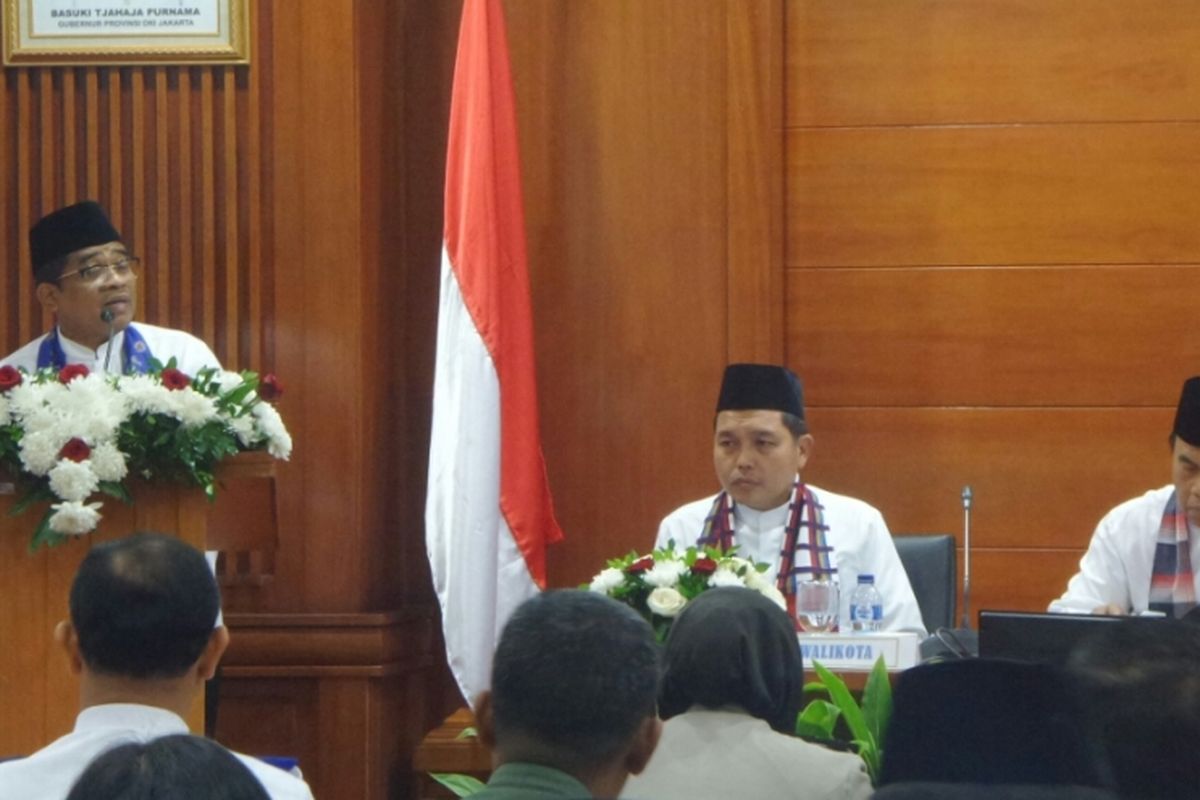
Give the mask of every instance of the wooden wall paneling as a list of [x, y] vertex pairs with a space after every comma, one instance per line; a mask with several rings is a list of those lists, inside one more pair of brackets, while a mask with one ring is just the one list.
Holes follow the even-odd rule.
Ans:
[[787, 258], [789, 266], [961, 265], [1195, 263], [1200, 252], [1200, 231], [1193, 223], [1200, 214], [1200, 124], [1188, 121], [1153, 126], [1115, 122], [1089, 125], [995, 126], [935, 128], [795, 129], [788, 132], [788, 210]]
[[1200, 266], [1115, 266], [1003, 268], [911, 268], [797, 269], [787, 273], [788, 326], [787, 349], [790, 361], [809, 381], [807, 400], [817, 405], [1174, 406], [1183, 380], [1200, 369], [1200, 342], [1189, 332], [1190, 303], [1200, 285]]
[[[1070, 578], [1077, 571], [1083, 548], [1070, 550], [1017, 548], [991, 549], [973, 547], [969, 616], [972, 627], [977, 626], [979, 610], [1006, 610], [1044, 612], [1051, 601], [1062, 595]], [[961, 583], [963, 553], [959, 552], [959, 574]], [[958, 613], [961, 617], [962, 602], [960, 585]]]
[[507, 3], [522, 155], [543, 437], [551, 488], [567, 540], [550, 552], [549, 571], [553, 585], [570, 585], [588, 577], [612, 554], [651, 544], [659, 518], [679, 501], [710, 485], [706, 438], [711, 418], [711, 397], [727, 352], [728, 156], [730, 3], [715, 0], [687, 3], [593, 0], [569, 4], [542, 1]]
[[1082, 4], [1068, 0], [1001, 0], [980, 5], [934, 0], [897, 3], [879, 0], [847, 4], [831, 0], [788, 0], [788, 125], [796, 126], [928, 125], [1017, 120], [1045, 122], [1130, 120], [1147, 121], [1194, 119], [1200, 111], [1200, 54], [1195, 47], [1200, 25], [1190, 0], [1171, 0], [1146, 6], [1117, 0], [1103, 0]]
[[968, 484], [974, 488], [973, 543], [981, 547], [1051, 547], [1068, 549], [1085, 547], [1100, 516], [1119, 503], [1170, 482], [1170, 452], [1166, 443], [1174, 409], [1093, 408], [1089, 409], [1009, 408], [841, 408], [809, 407], [815, 449], [805, 476], [820, 487], [858, 497], [879, 508], [893, 533], [946, 532], [962, 538], [961, 488]]
[[782, 75], [784, 23], [782, 2], [774, 0], [747, 3], [742, 0], [730, 0], [727, 11], [728, 100], [727, 104], [728, 166], [728, 266], [727, 357], [730, 362], [744, 361], [778, 363], [783, 354], [783, 149], [782, 116], [784, 100]]

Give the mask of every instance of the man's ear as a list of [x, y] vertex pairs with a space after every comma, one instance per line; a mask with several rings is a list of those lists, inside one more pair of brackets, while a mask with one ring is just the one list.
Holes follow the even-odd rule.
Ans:
[[812, 455], [814, 447], [814, 440], [812, 434], [804, 434], [796, 438], [797, 456], [797, 470], [803, 469]]
[[54, 629], [54, 640], [65, 652], [68, 662], [68, 667], [72, 675], [78, 675], [82, 672], [83, 664], [80, 652], [77, 634], [69, 620], [61, 620]]
[[625, 758], [625, 766], [630, 774], [638, 774], [642, 772], [649, 762], [660, 739], [662, 728], [662, 721], [656, 716], [651, 716], [644, 719], [637, 731]]
[[488, 690], [484, 690], [477, 698], [474, 709], [475, 725], [480, 742], [490, 750], [494, 750], [495, 744], [494, 711], [492, 700], [492, 693]]
[[211, 679], [215, 673], [221, 658], [229, 643], [229, 634], [227, 628], [222, 625], [214, 629], [195, 667], [197, 676], [201, 682]]
[[48, 282], [42, 282], [37, 284], [35, 291], [35, 295], [39, 302], [45, 310], [52, 313], [56, 313], [58, 308], [60, 289], [56, 284]]

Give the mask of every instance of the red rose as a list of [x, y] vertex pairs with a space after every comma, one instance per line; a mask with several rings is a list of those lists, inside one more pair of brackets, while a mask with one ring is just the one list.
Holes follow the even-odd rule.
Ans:
[[715, 572], [718, 565], [716, 561], [708, 557], [701, 557], [696, 560], [690, 569], [694, 574], [701, 575], [709, 575]]
[[7, 365], [0, 368], [0, 392], [5, 392], [19, 385], [23, 382], [23, 378], [18, 369]]
[[258, 390], [259, 397], [268, 402], [273, 402], [283, 395], [284, 390], [282, 384], [274, 374], [267, 374], [261, 378]]
[[190, 385], [191, 381], [187, 375], [178, 369], [172, 368], [163, 369], [161, 376], [163, 386], [169, 390], [173, 391], [185, 389]]
[[86, 377], [90, 374], [90, 370], [84, 364], [69, 364], [61, 369], [58, 376], [61, 383], [67, 384], [76, 378]]
[[81, 439], [77, 438], [73, 438], [66, 443], [60, 451], [59, 457], [76, 462], [82, 462], [90, 457], [91, 449], [87, 443]]
[[654, 566], [654, 560], [652, 556], [644, 556], [630, 565], [626, 571], [630, 574], [639, 574], [648, 570]]

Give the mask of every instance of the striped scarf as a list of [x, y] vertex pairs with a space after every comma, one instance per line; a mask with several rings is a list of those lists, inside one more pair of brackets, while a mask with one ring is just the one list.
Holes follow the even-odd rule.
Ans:
[[1149, 610], [1160, 611], [1171, 617], [1180, 618], [1197, 605], [1193, 572], [1190, 560], [1191, 545], [1186, 514], [1178, 508], [1177, 493], [1173, 491], [1165, 507], [1157, 538], [1149, 596]]
[[[788, 506], [789, 511], [783, 543], [778, 557], [777, 588], [785, 595], [789, 611], [795, 619], [794, 599], [796, 582], [803, 578], [822, 580], [835, 580], [837, 570], [832, 564], [832, 547], [827, 544], [825, 535], [828, 527], [823, 520], [823, 509], [813, 493], [796, 477]], [[735, 504], [730, 501], [727, 492], [722, 491], [715, 499], [707, 517], [698, 544], [727, 550], [735, 545]], [[807, 532], [801, 536], [802, 527]]]

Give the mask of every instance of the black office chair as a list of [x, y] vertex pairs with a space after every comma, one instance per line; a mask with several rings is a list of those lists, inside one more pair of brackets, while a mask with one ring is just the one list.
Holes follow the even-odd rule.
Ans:
[[1012, 784], [1008, 785], [949, 783], [913, 782], [886, 785], [872, 794], [872, 800], [1119, 800], [1114, 792], [1099, 788], [1067, 785], [1042, 785]]
[[955, 623], [957, 589], [955, 541], [953, 536], [946, 534], [925, 535], [898, 535], [893, 538], [898, 554], [908, 576], [918, 603], [926, 629], [931, 633], [940, 628], [953, 628]]

